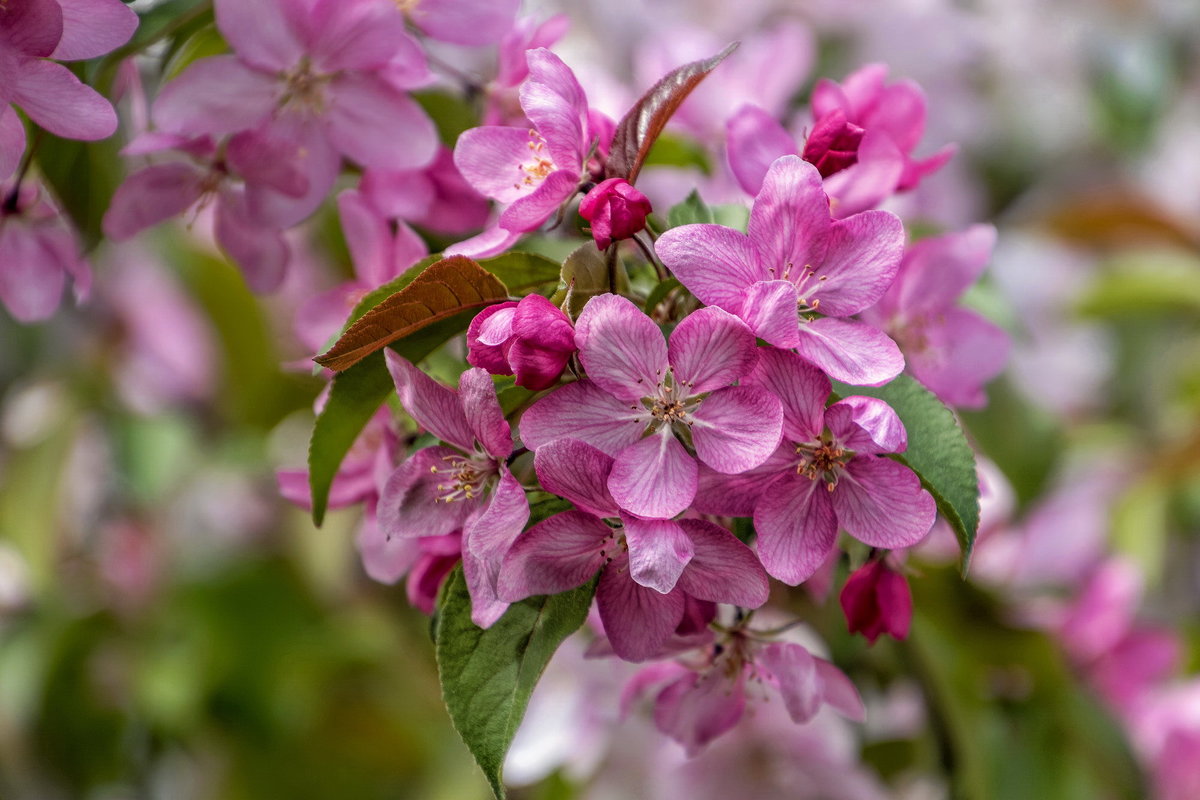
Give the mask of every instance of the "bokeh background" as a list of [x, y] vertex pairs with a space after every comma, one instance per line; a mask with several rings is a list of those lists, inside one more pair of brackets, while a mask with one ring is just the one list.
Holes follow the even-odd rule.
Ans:
[[[600, 108], [615, 115], [667, 68], [740, 39], [748, 53], [769, 37], [794, 36], [793, 58], [761, 66], [748, 93], [773, 80], [798, 109], [818, 76], [839, 79], [864, 63], [881, 61], [928, 92], [930, 121], [919, 154], [957, 141], [958, 157], [895, 207], [928, 233], [990, 220], [1001, 232], [991, 268], [967, 302], [1004, 326], [1015, 340], [1010, 369], [989, 388], [989, 407], [962, 416], [984, 462], [985, 529], [967, 582], [937, 537], [910, 560], [918, 611], [911, 640], [868, 646], [846, 634], [838, 604], [800, 596], [787, 600], [858, 683], [871, 709], [866, 727], [819, 720], [806, 730], [777, 725], [764, 705], [750, 733], [688, 764], [677, 746], [654, 735], [642, 712], [617, 719], [623, 673], [567, 644], [547, 674], [508, 768], [515, 798], [730, 797], [1063, 798], [1200, 798], [1200, 781], [1180, 766], [1200, 764], [1200, 92], [1200, 5], [1172, 0], [809, 0], [745, 3], [569, 0], [525, 6], [531, 16], [567, 13], [571, 29], [557, 48]], [[349, 258], [332, 208], [291, 234], [296, 259], [282, 291], [257, 298], [207, 237], [207, 225], [169, 224], [122, 246], [98, 240], [96, 224], [123, 172], [119, 137], [99, 144], [46, 141], [71, 188], [58, 199], [81, 222], [97, 272], [93, 299], [34, 326], [0, 315], [0, 797], [20, 799], [485, 798], [489, 791], [442, 710], [427, 618], [409, 606], [403, 589], [366, 578], [354, 546], [357, 511], [332, 512], [321, 529], [277, 495], [275, 470], [303, 465], [315, 399], [322, 386], [293, 330], [301, 301], [350, 274]], [[188, 18], [170, 48], [156, 44], [133, 61], [147, 92], [192, 59], [224, 49], [203, 2], [137, 3], [139, 11]], [[691, 182], [713, 203], [734, 190], [700, 154], [694, 166], [657, 167], [643, 179], [654, 198]], [[115, 82], [126, 121], [145, 113], [137, 82]], [[445, 47], [442, 61], [485, 71], [486, 57]], [[727, 113], [744, 100], [732, 82], [705, 102]], [[674, 128], [679, 147], [710, 116]]]

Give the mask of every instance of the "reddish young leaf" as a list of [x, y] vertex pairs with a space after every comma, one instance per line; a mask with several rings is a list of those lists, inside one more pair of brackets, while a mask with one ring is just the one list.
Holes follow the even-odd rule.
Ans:
[[670, 118], [694, 88], [739, 45], [734, 42], [718, 54], [707, 59], [686, 64], [670, 72], [641, 97], [617, 125], [605, 168], [607, 178], [624, 178], [633, 184], [650, 150]]
[[432, 265], [404, 288], [385, 299], [355, 322], [326, 353], [313, 359], [319, 364], [335, 371], [345, 370], [372, 353], [395, 341], [442, 320], [507, 299], [509, 291], [501, 281], [474, 261], [463, 256], [452, 256]]

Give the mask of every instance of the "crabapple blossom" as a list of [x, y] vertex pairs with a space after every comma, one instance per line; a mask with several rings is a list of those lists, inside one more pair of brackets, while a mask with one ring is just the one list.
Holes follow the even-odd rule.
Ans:
[[886, 558], [877, 558], [862, 566], [848, 577], [840, 596], [840, 602], [847, 619], [850, 633], [862, 633], [872, 645], [881, 634], [886, 633], [898, 640], [907, 638], [912, 616], [912, 597], [906, 580], [901, 573], [891, 568], [886, 562]]
[[83, 256], [74, 230], [52, 205], [39, 187], [26, 183], [19, 186], [0, 184], [0, 300], [16, 320], [28, 323], [47, 319], [57, 310], [68, 275], [73, 279], [75, 297], [79, 300], [87, 299], [91, 282], [91, 268]]
[[579, 214], [591, 223], [592, 236], [598, 248], [604, 250], [615, 240], [627, 239], [645, 228], [646, 217], [653, 211], [648, 198], [622, 178], [610, 178], [593, 187], [580, 203]]
[[468, 362], [495, 375], [515, 374], [517, 385], [536, 391], [546, 389], [557, 383], [570, 358], [576, 351], [573, 327], [567, 315], [541, 295], [530, 295], [517, 302], [508, 302], [490, 306], [477, 315], [467, 330]]

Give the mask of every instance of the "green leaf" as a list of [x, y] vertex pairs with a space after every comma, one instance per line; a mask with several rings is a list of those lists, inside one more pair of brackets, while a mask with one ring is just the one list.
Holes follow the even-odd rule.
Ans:
[[94, 142], [85, 142], [59, 138], [47, 132], [41, 132], [34, 151], [38, 167], [46, 181], [52, 188], [59, 205], [67, 212], [81, 235], [85, 251], [93, 248], [102, 240], [101, 222], [115, 191], [123, 176], [119, 153], [120, 142], [114, 137]]
[[688, 224], [703, 223], [714, 223], [714, 217], [712, 211], [703, 201], [696, 190], [693, 190], [684, 201], [672, 207], [668, 213], [668, 227], [673, 228]]
[[526, 289], [531, 289], [558, 281], [562, 267], [560, 263], [545, 256], [524, 252], [512, 251], [497, 257], [479, 261], [479, 265], [500, 279], [511, 292], [515, 292]]
[[441, 141], [449, 147], [453, 147], [463, 132], [480, 124], [478, 117], [470, 104], [462, 98], [440, 91], [416, 92], [413, 96], [433, 121], [437, 128]]
[[1157, 317], [1166, 314], [1200, 314], [1200, 258], [1180, 250], [1142, 250], [1111, 259], [1104, 274], [1094, 281], [1080, 301], [1079, 310], [1086, 316], [1107, 318], [1124, 317], [1141, 314]]
[[655, 286], [648, 296], [644, 306], [644, 310], [647, 315], [652, 314], [657, 307], [672, 291], [681, 286], [679, 280], [675, 278], [668, 278]]
[[676, 135], [665, 131], [653, 145], [644, 163], [649, 166], [695, 167], [707, 175], [711, 174], [712, 167], [709, 155], [706, 149], [694, 140]]
[[604, 256], [591, 241], [577, 248], [564, 262], [561, 269], [561, 280], [566, 289], [556, 294], [552, 301], [559, 305], [569, 294], [570, 300], [569, 314], [573, 317], [578, 315], [587, 301], [593, 297], [609, 291], [608, 266]]
[[883, 399], [893, 407], [904, 424], [908, 435], [908, 450], [895, 458], [913, 469], [936, 500], [940, 512], [954, 530], [962, 550], [962, 571], [965, 576], [979, 523], [979, 491], [974, 454], [962, 430], [951, 411], [920, 383], [907, 375], [901, 375], [883, 387], [853, 387], [835, 382], [834, 389], [840, 396], [863, 395]]
[[460, 566], [453, 571], [440, 593], [435, 631], [436, 655], [444, 700], [453, 723], [484, 773], [497, 798], [505, 798], [502, 775], [503, 761], [537, 682], [557, 647], [584, 623], [595, 589], [595, 580], [581, 588], [553, 596], [534, 597], [512, 605], [502, 618], [487, 630], [479, 629], [470, 619], [470, 598]]
[[748, 225], [750, 210], [746, 205], [734, 203], [715, 206], [711, 208], [714, 223], [745, 232]]

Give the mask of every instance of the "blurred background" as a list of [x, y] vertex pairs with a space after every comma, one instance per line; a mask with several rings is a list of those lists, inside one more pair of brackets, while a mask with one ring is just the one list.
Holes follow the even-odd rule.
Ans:
[[[909, 642], [850, 638], [838, 604], [799, 593], [780, 601], [811, 622], [811, 634], [855, 680], [870, 708], [865, 727], [822, 718], [803, 728], [779, 724], [765, 703], [746, 729], [689, 764], [676, 744], [655, 735], [642, 708], [618, 719], [623, 670], [585, 659], [570, 641], [551, 666], [507, 767], [514, 797], [535, 800], [638, 797], [1059, 798], [1200, 799], [1200, 248], [1200, 6], [1189, 0], [897, 0], [758, 0], [748, 3], [567, 0], [524, 7], [537, 20], [565, 12], [571, 27], [556, 49], [578, 74], [595, 105], [615, 116], [669, 67], [741, 39], [744, 53], [782, 36], [789, 58], [742, 69], [699, 100], [673, 130], [681, 148], [704, 124], [770, 84], [785, 105], [800, 108], [817, 77], [839, 79], [868, 61], [888, 63], [892, 78], [914, 78], [928, 94], [928, 125], [918, 155], [956, 141], [956, 159], [893, 207], [918, 231], [958, 230], [984, 220], [1000, 230], [992, 267], [967, 302], [1006, 328], [1015, 341], [1009, 370], [988, 388], [988, 407], [962, 415], [982, 462], [984, 527], [968, 581], [958, 578], [953, 551], [937, 533], [908, 560], [918, 613]], [[256, 298], [198, 224], [167, 224], [125, 245], [99, 241], [98, 220], [123, 173], [120, 136], [97, 145], [47, 139], [71, 187], [57, 198], [80, 224], [96, 274], [92, 299], [41, 324], [22, 325], [0, 312], [0, 798], [34, 799], [485, 798], [489, 791], [442, 709], [426, 616], [409, 606], [403, 587], [376, 583], [364, 574], [354, 544], [360, 511], [333, 511], [321, 529], [278, 495], [275, 470], [302, 466], [322, 378], [313, 375], [295, 321], [304, 300], [352, 274], [332, 207], [288, 235], [295, 259], [281, 291]], [[167, 47], [160, 42], [131, 61], [148, 92], [190, 60], [225, 48], [202, 2], [174, 10], [193, 15]], [[735, 198], [719, 167], [682, 157], [644, 177], [657, 207], [697, 181], [710, 203]], [[441, 61], [485, 72], [488, 55], [443, 47]], [[118, 106], [127, 121], [145, 112], [138, 81], [128, 81]]]

